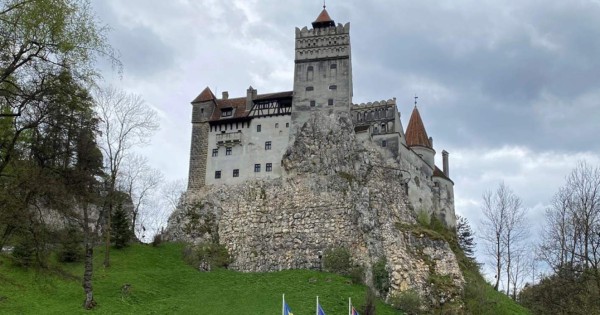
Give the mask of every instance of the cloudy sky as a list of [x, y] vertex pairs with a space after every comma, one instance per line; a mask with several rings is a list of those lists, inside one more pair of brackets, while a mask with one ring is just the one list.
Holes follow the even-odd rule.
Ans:
[[[475, 226], [479, 224], [481, 194], [504, 181], [521, 197], [528, 208], [533, 234], [541, 223], [544, 209], [566, 176], [580, 159], [600, 166], [600, 0], [528, 0], [512, 1], [450, 0], [428, 1], [393, 0], [365, 1], [329, 1], [327, 8], [335, 22], [351, 22], [351, 33], [355, 103], [396, 98], [406, 128], [415, 93], [419, 96], [419, 109], [437, 151], [449, 150], [451, 176], [455, 182], [456, 210]], [[244, 96], [249, 84], [262, 93], [292, 90], [295, 27], [309, 26], [322, 9], [320, 0], [92, 0], [99, 19], [110, 27], [109, 40], [120, 53], [124, 68], [122, 77], [103, 65], [105, 81], [140, 95], [160, 113], [161, 129], [145, 152], [154, 166], [163, 170], [168, 179], [187, 178], [190, 132], [191, 101], [207, 85], [217, 94], [228, 90], [231, 97]]]

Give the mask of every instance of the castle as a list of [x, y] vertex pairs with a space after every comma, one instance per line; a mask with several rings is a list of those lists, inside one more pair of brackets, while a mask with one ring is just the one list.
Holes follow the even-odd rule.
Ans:
[[350, 23], [336, 25], [324, 7], [310, 28], [296, 28], [294, 82], [292, 91], [260, 94], [251, 86], [247, 89], [245, 97], [230, 98], [228, 92], [223, 92], [221, 98], [217, 98], [207, 86], [192, 102], [192, 130], [188, 188], [189, 192], [198, 191], [204, 186], [237, 184], [247, 180], [270, 179], [286, 176], [281, 161], [289, 145], [294, 143], [295, 137], [306, 121], [313, 115], [349, 114], [352, 118], [356, 137], [362, 141], [368, 141], [380, 147], [381, 151], [391, 159], [395, 159], [401, 167], [399, 185], [403, 185], [413, 211], [427, 211], [435, 215], [450, 227], [455, 226], [453, 183], [449, 176], [448, 152], [442, 150], [443, 166], [440, 170], [434, 163], [435, 153], [432, 138], [428, 136], [416, 104], [413, 110], [406, 129], [403, 128], [395, 99], [358, 104], [352, 103], [353, 91], [350, 34]]

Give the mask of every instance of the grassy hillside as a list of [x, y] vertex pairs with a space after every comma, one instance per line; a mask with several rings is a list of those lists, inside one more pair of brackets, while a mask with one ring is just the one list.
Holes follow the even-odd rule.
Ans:
[[[328, 314], [346, 314], [348, 297], [352, 297], [355, 305], [363, 305], [366, 287], [348, 284], [346, 278], [326, 273], [300, 270], [253, 274], [241, 273], [225, 270], [219, 270], [207, 273], [198, 272], [184, 263], [181, 258], [182, 246], [177, 244], [165, 244], [157, 248], [144, 245], [135, 245], [126, 249], [111, 251], [112, 267], [104, 269], [101, 264], [103, 251], [96, 251], [94, 291], [98, 306], [93, 312], [85, 312], [81, 307], [83, 296], [80, 280], [83, 270], [82, 264], [62, 265], [52, 271], [36, 272], [15, 267], [5, 258], [0, 258], [0, 314], [75, 314], [79, 313], [114, 314], [279, 314], [281, 310], [281, 294], [286, 293], [286, 300], [296, 315], [314, 314], [315, 298], [318, 294], [322, 306]], [[399, 314], [390, 307], [378, 301], [377, 314]], [[130, 294], [123, 294], [121, 289], [125, 283], [131, 285]]]

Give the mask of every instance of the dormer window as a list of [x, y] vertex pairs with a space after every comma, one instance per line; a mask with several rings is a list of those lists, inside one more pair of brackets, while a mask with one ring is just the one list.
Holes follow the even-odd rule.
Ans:
[[221, 110], [221, 117], [229, 117], [233, 115], [233, 109], [231, 108], [224, 108], [222, 109]]

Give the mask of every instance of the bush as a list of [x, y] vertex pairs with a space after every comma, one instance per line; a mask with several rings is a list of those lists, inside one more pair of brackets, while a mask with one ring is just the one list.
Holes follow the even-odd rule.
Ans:
[[352, 267], [351, 256], [349, 250], [343, 247], [334, 248], [326, 250], [323, 256], [323, 264], [325, 271], [334, 273], [342, 275], [349, 275]]
[[35, 254], [35, 247], [33, 243], [30, 239], [26, 238], [22, 238], [14, 247], [12, 252], [12, 256], [14, 260], [15, 265], [23, 267], [29, 267], [34, 264]]
[[350, 271], [349, 276], [353, 284], [364, 284], [364, 268], [361, 266], [353, 266]]
[[421, 225], [423, 227], [429, 227], [431, 221], [431, 217], [428, 213], [428, 212], [422, 209], [418, 211], [416, 221], [417, 219], [417, 223]]
[[386, 267], [387, 262], [384, 256], [378, 260], [376, 264], [373, 265], [373, 270], [372, 270], [374, 285], [377, 290], [383, 295], [387, 294], [390, 286], [390, 277]]
[[412, 290], [407, 290], [391, 297], [390, 302], [394, 308], [404, 311], [406, 314], [411, 315], [421, 314], [421, 309], [422, 303], [420, 297], [416, 291]]
[[183, 252], [184, 260], [195, 268], [198, 268], [205, 271], [209, 271], [213, 268], [227, 268], [232, 261], [232, 259], [224, 245], [213, 243], [202, 243], [195, 246], [191, 245], [185, 247]]
[[375, 315], [376, 313], [376, 304], [375, 306], [376, 299], [375, 295], [372, 290], [368, 289], [366, 292], [365, 302], [365, 306], [361, 309], [363, 315]]
[[162, 234], [160, 233], [156, 233], [153, 238], [152, 245], [154, 247], [158, 247], [162, 242]]
[[69, 226], [66, 230], [61, 233], [61, 241], [59, 249], [57, 255], [57, 259], [61, 262], [76, 262], [81, 261], [83, 257], [82, 236], [80, 231], [74, 226]]

